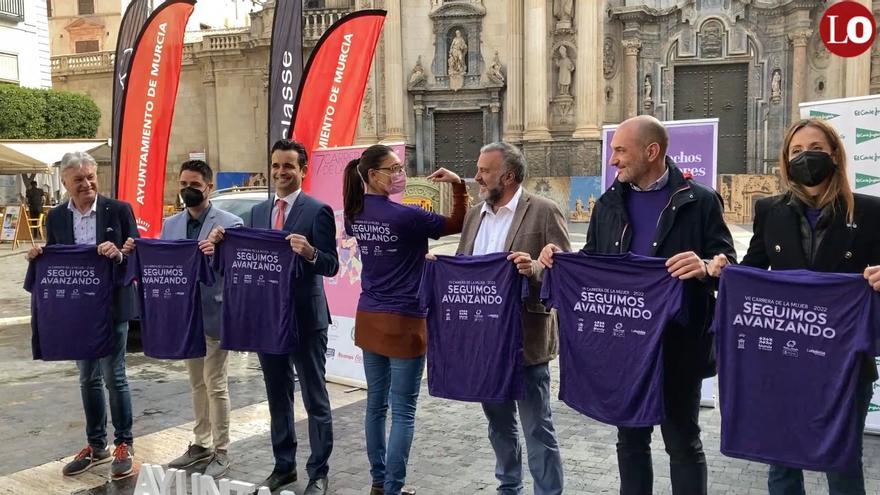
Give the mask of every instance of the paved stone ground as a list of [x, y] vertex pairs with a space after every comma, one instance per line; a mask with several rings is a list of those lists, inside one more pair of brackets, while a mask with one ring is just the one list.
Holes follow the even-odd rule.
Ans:
[[[486, 422], [478, 404], [449, 401], [430, 397], [423, 385], [417, 416], [417, 429], [410, 461], [408, 484], [417, 489], [419, 494], [487, 494], [495, 492], [494, 457], [486, 435]], [[553, 405], [554, 419], [563, 454], [566, 479], [566, 494], [613, 494], [619, 490], [615, 451], [616, 429], [585, 418], [555, 399]], [[366, 494], [369, 490], [369, 466], [366, 458], [362, 424], [365, 401], [360, 401], [334, 411], [335, 446], [331, 464], [331, 493], [342, 495]], [[766, 494], [766, 465], [723, 457], [719, 452], [719, 416], [716, 409], [702, 409], [701, 420], [709, 466], [710, 494]], [[228, 477], [257, 484], [271, 471], [272, 461], [267, 434], [260, 434], [233, 443], [229, 451], [236, 457]], [[868, 436], [865, 440], [865, 472], [868, 479], [867, 493], [880, 493], [880, 438]], [[659, 431], [654, 434], [655, 494], [671, 494], [668, 467]], [[806, 473], [807, 494], [825, 494], [824, 477], [815, 473]], [[127, 484], [119, 486], [110, 483], [82, 494], [129, 493], [123, 487], [134, 484], [131, 479]], [[301, 437], [298, 463], [302, 478], [308, 453], [307, 440]], [[306, 481], [302, 479], [291, 486], [298, 495], [305, 489]], [[302, 436], [306, 435], [306, 425], [301, 420], [296, 426]], [[532, 492], [527, 474], [526, 493]]]
[[[76, 452], [83, 444], [83, 423], [75, 367], [70, 363], [46, 363], [29, 361], [29, 326], [19, 325], [0, 329], [0, 434], [5, 448], [0, 450], [0, 493], [23, 494], [35, 493], [132, 494], [135, 478], [108, 483], [106, 465], [76, 479], [65, 479], [60, 475], [61, 459]], [[411, 457], [408, 481], [421, 494], [481, 494], [494, 492], [494, 458], [486, 434], [486, 422], [478, 405], [429, 397], [424, 386], [417, 415], [417, 429]], [[178, 455], [189, 439], [192, 416], [185, 370], [181, 363], [151, 360], [140, 354], [129, 354], [129, 375], [133, 392], [137, 461], [163, 464]], [[228, 477], [257, 484], [271, 472], [272, 464], [264, 390], [256, 358], [238, 353], [230, 369], [231, 396], [234, 407], [230, 453], [235, 457]], [[552, 405], [566, 472], [566, 493], [583, 494], [616, 493], [619, 485], [615, 453], [616, 429], [585, 418], [555, 399]], [[363, 436], [364, 392], [331, 385], [331, 400], [334, 404], [335, 451], [331, 460], [331, 494], [367, 494], [370, 481]], [[704, 409], [701, 415], [710, 473], [710, 494], [766, 494], [766, 465], [722, 457], [719, 452], [720, 419], [716, 409]], [[0, 318], [28, 314], [27, 294], [20, 289], [26, 266], [19, 253], [10, 257], [0, 250]], [[868, 493], [880, 493], [880, 438], [866, 435], [864, 459]], [[670, 494], [667, 462], [658, 430], [655, 434], [655, 494]], [[299, 464], [303, 478], [308, 448], [306, 423], [296, 423], [300, 438]], [[807, 493], [824, 494], [828, 492], [822, 474], [807, 473]], [[732, 226], [738, 251], [743, 254], [750, 235], [747, 229]], [[434, 245], [440, 253], [454, 252], [454, 238]], [[572, 241], [575, 248], [583, 245], [583, 234], [575, 230]], [[290, 488], [301, 494], [307, 481], [302, 479]], [[526, 494], [532, 490], [526, 474]]]

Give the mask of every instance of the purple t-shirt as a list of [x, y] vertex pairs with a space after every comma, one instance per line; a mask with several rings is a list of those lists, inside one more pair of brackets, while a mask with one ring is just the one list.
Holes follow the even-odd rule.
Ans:
[[721, 452], [728, 456], [797, 468], [824, 471], [847, 470], [859, 465], [860, 445], [856, 392], [863, 353], [875, 356], [880, 312], [880, 294], [870, 289], [861, 275], [810, 272], [805, 270], [772, 271], [740, 266], [728, 266], [722, 274], [714, 322], [719, 369], [719, 392], [721, 411]]
[[346, 223], [346, 233], [356, 238], [362, 263], [361, 282], [362, 290], [358, 305], [359, 311], [384, 312], [419, 318], [424, 318], [426, 314], [419, 306], [417, 294], [430, 238], [437, 239], [441, 236], [445, 220], [442, 216], [415, 207], [396, 203], [381, 195], [367, 194], [364, 198], [364, 208], [352, 224]]
[[426, 263], [419, 293], [421, 305], [428, 310], [428, 346], [427, 357], [429, 393], [433, 396], [465, 401], [496, 402], [522, 399], [524, 394], [522, 327], [522, 302], [529, 294], [528, 280], [519, 274], [514, 264], [506, 259], [508, 252], [479, 256], [437, 256], [437, 261]]
[[137, 279], [141, 302], [141, 332], [144, 354], [157, 359], [186, 359], [204, 357], [206, 352], [200, 296], [200, 284], [213, 285], [214, 275], [208, 264], [208, 258], [199, 250], [197, 240], [168, 240], [136, 239], [136, 248], [129, 258], [124, 284], [128, 285]]
[[560, 341], [560, 399], [579, 412], [604, 423], [618, 426], [637, 427], [660, 424], [664, 417], [663, 376], [663, 334], [671, 321], [682, 319], [683, 282], [669, 275], [664, 259], [644, 257], [628, 253], [617, 255], [601, 255], [580, 253], [556, 253], [552, 269], [545, 270], [541, 296], [547, 306], [558, 310]]
[[258, 352], [273, 354], [286, 354], [292, 352], [297, 344], [297, 333], [294, 309], [294, 281], [301, 273], [301, 258], [292, 251], [285, 231], [239, 227], [225, 230], [224, 241], [217, 245], [213, 262], [224, 278], [221, 335], [221, 348], [228, 350]]
[[51, 360], [80, 360], [101, 358], [110, 354], [114, 345], [112, 315], [113, 293], [115, 287], [114, 264], [112, 260], [98, 254], [95, 245], [51, 245], [43, 247], [43, 253], [29, 264], [23, 288], [31, 293], [32, 350], [34, 359]]

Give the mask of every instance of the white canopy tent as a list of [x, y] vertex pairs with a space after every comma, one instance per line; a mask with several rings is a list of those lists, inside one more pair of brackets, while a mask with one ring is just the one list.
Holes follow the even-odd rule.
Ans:
[[[0, 175], [39, 174], [36, 179], [41, 187], [48, 186], [50, 196], [57, 198], [61, 196], [62, 187], [58, 168], [53, 166], [59, 162], [65, 153], [78, 151], [90, 153], [99, 163], [110, 161], [110, 152], [109, 139], [59, 139], [57, 140], [0, 140]], [[24, 181], [20, 179], [14, 181], [15, 185], [10, 186], [8, 178], [5, 192], [6, 202], [14, 202], [8, 197], [24, 193], [25, 187]], [[3, 200], [4, 192], [0, 190], [0, 204]], [[12, 191], [7, 190], [12, 187]]]

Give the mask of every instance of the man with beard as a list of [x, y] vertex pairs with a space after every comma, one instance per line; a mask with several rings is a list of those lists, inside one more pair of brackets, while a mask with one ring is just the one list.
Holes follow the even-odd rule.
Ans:
[[515, 494], [523, 492], [522, 451], [516, 419], [517, 409], [523, 427], [530, 471], [534, 481], [534, 493], [538, 495], [559, 494], [563, 492], [563, 476], [562, 463], [550, 408], [550, 375], [548, 363], [558, 355], [557, 323], [553, 312], [546, 310], [539, 299], [542, 268], [537, 259], [543, 246], [550, 243], [569, 249], [567, 225], [562, 212], [553, 202], [525, 191], [522, 185], [526, 175], [526, 159], [519, 149], [506, 142], [496, 142], [482, 147], [477, 164], [476, 182], [480, 185], [479, 197], [483, 202], [467, 211], [457, 254], [481, 255], [505, 251], [512, 253], [507, 257], [530, 282], [530, 294], [523, 307], [523, 347], [525, 366], [525, 395], [523, 400], [498, 403], [483, 403], [482, 407], [489, 422], [489, 438], [496, 455], [496, 477], [500, 483], [498, 494]]

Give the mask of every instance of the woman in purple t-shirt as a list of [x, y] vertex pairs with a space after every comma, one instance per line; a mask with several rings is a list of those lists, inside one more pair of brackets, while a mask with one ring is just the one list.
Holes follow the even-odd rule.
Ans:
[[[852, 193], [847, 172], [847, 157], [842, 140], [834, 128], [824, 120], [806, 119], [791, 124], [784, 139], [780, 157], [780, 173], [787, 193], [756, 201], [752, 240], [742, 265], [778, 270], [805, 269], [822, 272], [862, 273], [875, 290], [880, 291], [880, 198]], [[778, 466], [770, 466], [768, 485], [770, 495], [805, 493], [802, 470]], [[859, 414], [860, 439], [872, 393], [872, 382], [878, 378], [873, 356], [864, 356], [855, 406]], [[826, 472], [830, 495], [865, 493], [861, 460], [849, 473]], [[729, 260], [720, 254], [709, 265], [709, 274], [718, 277]]]
[[[409, 492], [403, 490], [406, 474], [406, 464], [413, 438], [415, 413], [426, 354], [426, 312], [419, 307], [418, 294], [429, 239], [460, 233], [467, 204], [467, 192], [463, 180], [451, 171], [441, 168], [428, 177], [431, 181], [452, 183], [453, 197], [452, 215], [447, 217], [393, 201], [390, 197], [404, 192], [406, 181], [405, 168], [392, 148], [375, 144], [346, 166], [343, 185], [345, 232], [357, 240], [357, 252], [362, 262], [361, 281], [362, 288], [355, 320], [355, 344], [363, 350], [363, 361], [368, 387], [365, 433], [371, 470], [373, 495], [396, 495]], [[391, 399], [392, 425], [386, 447], [385, 424], [390, 395]]]

